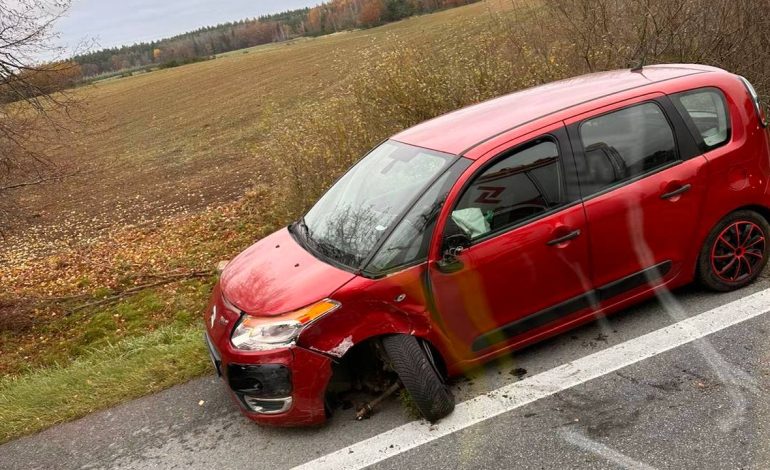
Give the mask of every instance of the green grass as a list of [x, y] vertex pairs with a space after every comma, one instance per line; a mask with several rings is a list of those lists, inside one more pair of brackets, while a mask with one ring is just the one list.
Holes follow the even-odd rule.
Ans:
[[0, 380], [0, 442], [20, 437], [122, 402], [158, 391], [211, 371], [202, 338], [201, 310], [206, 303], [213, 279], [185, 281], [169, 286], [146, 290], [113, 304], [81, 310], [67, 315], [57, 315], [24, 336], [5, 331], [0, 337], [3, 353], [0, 357], [0, 365], [7, 374]]
[[422, 419], [423, 417], [413, 399], [409, 394], [407, 390], [402, 388], [398, 394], [398, 398], [404, 409], [406, 415], [411, 419]]
[[23, 435], [38, 431], [55, 424], [74, 419], [132, 398], [148, 394], [188, 380], [209, 371], [210, 365], [201, 336], [202, 325], [184, 327], [166, 326], [146, 335], [123, 340], [113, 345], [108, 345], [84, 354], [66, 366], [39, 369], [18, 377], [8, 377], [0, 379], [0, 443]]
[[[187, 280], [168, 287], [149, 289], [123, 299], [118, 303], [85, 309], [69, 314], [50, 316], [41, 324], [36, 325], [22, 334], [10, 330], [0, 333], [0, 371], [9, 376], [27, 375], [39, 368], [56, 367], [65, 367], [75, 358], [126, 340], [142, 336], [159, 328], [168, 327], [186, 329], [200, 324], [201, 312], [206, 303], [214, 280]], [[97, 299], [103, 295], [94, 295]]]

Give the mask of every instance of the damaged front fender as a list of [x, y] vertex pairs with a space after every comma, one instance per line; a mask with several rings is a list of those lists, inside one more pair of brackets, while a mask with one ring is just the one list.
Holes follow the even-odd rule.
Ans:
[[352, 347], [375, 337], [394, 334], [406, 334], [425, 338], [432, 342], [436, 334], [433, 330], [430, 314], [426, 310], [426, 290], [424, 286], [425, 265], [419, 265], [385, 278], [375, 279], [356, 277], [331, 296], [342, 304], [339, 309], [321, 318], [303, 331], [298, 340], [298, 345], [326, 355], [335, 359], [341, 359]]

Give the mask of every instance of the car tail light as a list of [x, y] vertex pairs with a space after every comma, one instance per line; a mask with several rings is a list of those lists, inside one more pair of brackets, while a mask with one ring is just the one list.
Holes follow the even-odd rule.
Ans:
[[760, 98], [752, 84], [744, 77], [739, 77], [744, 84], [752, 99], [754, 103], [756, 113], [760, 122], [763, 127], [768, 127], [767, 113], [766, 109], [761, 102]]

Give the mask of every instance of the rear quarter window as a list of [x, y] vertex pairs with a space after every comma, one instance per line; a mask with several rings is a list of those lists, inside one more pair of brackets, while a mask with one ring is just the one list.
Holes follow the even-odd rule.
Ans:
[[675, 106], [687, 124], [703, 151], [711, 150], [727, 143], [730, 139], [731, 129], [730, 117], [724, 96], [721, 91], [715, 88], [704, 88], [676, 94], [671, 97]]

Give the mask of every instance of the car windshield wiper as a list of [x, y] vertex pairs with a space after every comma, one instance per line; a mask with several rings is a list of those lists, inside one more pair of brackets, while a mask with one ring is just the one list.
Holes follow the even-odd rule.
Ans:
[[310, 230], [303, 217], [297, 221], [291, 226], [292, 232], [305, 246], [308, 250], [313, 251], [319, 255], [349, 267], [354, 267], [360, 261], [353, 255], [342, 250], [330, 243], [322, 240], [313, 239]]
[[295, 237], [299, 243], [307, 248], [312, 244], [312, 240], [309, 229], [307, 225], [304, 220], [304, 216], [289, 226], [289, 230]]
[[303, 215], [296, 223], [296, 224], [300, 229], [302, 232], [304, 238], [309, 241], [312, 239], [309, 228], [306, 223]]
[[314, 245], [320, 253], [341, 263], [351, 267], [356, 266], [360, 260], [359, 260], [353, 255], [327, 242], [319, 242]]
[[338, 251], [328, 243], [313, 239], [309, 228], [303, 217], [296, 222], [295, 222], [294, 226], [298, 228], [297, 234], [308, 246], [312, 246], [313, 249], [324, 256], [332, 257]]

